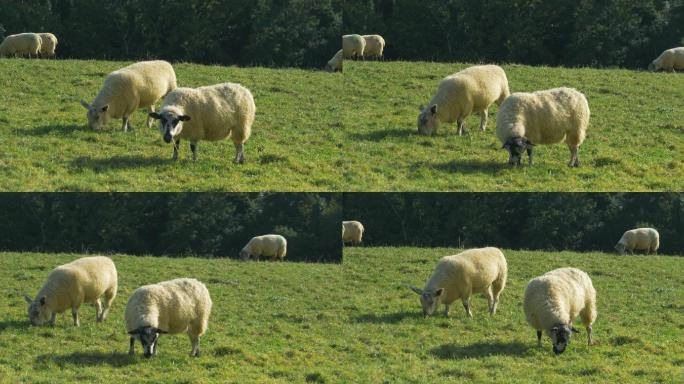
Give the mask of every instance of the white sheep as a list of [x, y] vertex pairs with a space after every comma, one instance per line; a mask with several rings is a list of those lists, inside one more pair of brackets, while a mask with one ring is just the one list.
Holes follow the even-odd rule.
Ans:
[[0, 57], [15, 56], [38, 56], [41, 50], [41, 40], [40, 36], [34, 33], [20, 33], [22, 34], [8, 35], [0, 44]]
[[240, 252], [240, 258], [244, 261], [254, 258], [258, 261], [261, 256], [269, 257], [275, 260], [283, 261], [287, 253], [287, 241], [283, 236], [274, 234], [267, 234], [269, 235], [256, 236], [251, 239]]
[[130, 356], [134, 354], [135, 338], [139, 339], [144, 349], [144, 356], [149, 358], [156, 353], [157, 340], [160, 334], [175, 334], [186, 332], [190, 339], [192, 347], [190, 356], [199, 356], [200, 352], [199, 346], [200, 338], [206, 331], [212, 307], [212, 302], [209, 292], [204, 284], [196, 279], [186, 278], [180, 278], [172, 280], [140, 287], [133, 292], [126, 305], [125, 314], [126, 330], [130, 336], [129, 349]]
[[456, 255], [446, 256], [440, 259], [432, 275], [422, 290], [414, 286], [408, 286], [419, 295], [425, 318], [433, 314], [439, 304], [444, 304], [444, 315], [448, 317], [449, 307], [455, 300], [460, 299], [468, 316], [472, 318], [470, 303], [470, 298], [472, 294], [482, 293], [488, 300], [488, 306], [490, 315], [496, 314], [499, 297], [505, 286], [507, 277], [507, 261], [500, 249], [492, 247], [470, 249]]
[[657, 58], [650, 63], [648, 67], [649, 71], [655, 71], [662, 70], [670, 72], [675, 72], [675, 68], [680, 70], [684, 69], [684, 47], [679, 47], [666, 50]]
[[[88, 126], [94, 130], [100, 130], [108, 123], [111, 118], [122, 118], [122, 129], [126, 132], [131, 126], [129, 122], [130, 116], [139, 108], [148, 108], [153, 112], [155, 103], [164, 96], [176, 88], [176, 76], [172, 66], [167, 61], [153, 61], [139, 62], [113, 72], [106, 77], [102, 88], [92, 103], [81, 100], [83, 107], [87, 109]], [[151, 128], [153, 120], [148, 117], [147, 126]]]
[[328, 62], [326, 65], [325, 70], [329, 72], [342, 72], [343, 70], [343, 50], [339, 50]]
[[546, 333], [552, 340], [554, 353], [558, 355], [563, 353], [573, 332], [580, 333], [573, 327], [572, 322], [579, 316], [586, 328], [588, 335], [588, 345], [592, 345], [592, 325], [597, 316], [596, 305], [596, 292], [588, 274], [576, 268], [559, 268], [531, 280], [526, 287], [524, 294], [524, 310], [527, 322], [537, 331], [538, 348], [541, 349], [542, 331]]
[[514, 165], [520, 164], [523, 153], [527, 151], [530, 166], [532, 164], [533, 146], [543, 144], [553, 144], [565, 141], [569, 148], [571, 156], [568, 166], [578, 167], [580, 163], [578, 153], [579, 146], [583, 143], [589, 123], [590, 113], [588, 102], [584, 94], [574, 89], [564, 87], [530, 93], [513, 93], [501, 105], [497, 116], [496, 133], [503, 146], [509, 153], [509, 164]]
[[352, 58], [363, 58], [366, 44], [365, 39], [361, 35], [355, 34], [351, 34], [342, 36], [342, 44], [343, 54], [345, 59]]
[[492, 103], [500, 104], [510, 95], [506, 74], [501, 67], [494, 65], [483, 65], [470, 67], [445, 78], [440, 82], [436, 93], [430, 101], [427, 108], [421, 107], [418, 119], [418, 134], [431, 135], [437, 132], [440, 122], [452, 123], [456, 120], [459, 136], [465, 132], [465, 120], [472, 112], [481, 114], [480, 130], [485, 131], [488, 118], [488, 109]]
[[255, 118], [256, 108], [253, 97], [250, 91], [242, 85], [233, 83], [225, 83], [197, 88], [179, 88], [169, 93], [165, 98], [160, 113], [151, 112], [149, 116], [160, 121], [159, 128], [163, 138], [166, 143], [174, 142], [173, 160], [177, 159], [181, 139], [189, 139], [193, 162], [197, 157], [197, 145], [200, 140], [215, 141], [221, 140], [229, 136], [234, 144], [236, 153], [234, 163], [244, 163], [244, 144], [250, 136], [251, 128]]
[[627, 251], [632, 254], [634, 250], [645, 250], [647, 255], [652, 252], [656, 255], [660, 244], [659, 238], [659, 234], [655, 228], [636, 228], [638, 229], [629, 230], [624, 233], [614, 248], [622, 255]]
[[385, 45], [385, 41], [383, 37], [379, 35], [362, 35], [365, 41], [364, 56], [367, 57], [382, 58], [384, 50]]
[[[56, 314], [61, 313], [70, 308], [74, 325], [79, 326], [78, 310], [83, 303], [91, 303], [95, 306], [97, 323], [105, 320], [116, 295], [118, 281], [116, 268], [111, 259], [103, 256], [81, 258], [57, 267], [49, 274], [46, 282], [33, 300], [28, 295], [23, 296], [29, 305], [28, 314], [30, 322], [35, 325], [41, 325], [48, 321], [50, 325], [55, 325]], [[104, 306], [101, 301], [100, 297], [104, 297]]]
[[40, 52], [41, 56], [48, 57], [54, 57], [56, 48], [58, 42], [57, 38], [54, 34], [50, 33], [39, 33], [41, 40], [41, 47]]
[[363, 225], [358, 221], [343, 221], [342, 224], [342, 237], [343, 243], [350, 243], [353, 245], [357, 245], [361, 243], [363, 235], [364, 229]]

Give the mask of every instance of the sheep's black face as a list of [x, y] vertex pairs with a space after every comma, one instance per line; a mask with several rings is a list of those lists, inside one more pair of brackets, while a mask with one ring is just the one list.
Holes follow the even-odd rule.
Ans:
[[437, 105], [434, 105], [428, 108], [420, 108], [420, 113], [417, 120], [418, 133], [422, 135], [431, 135], [436, 132], [439, 126], [439, 120], [436, 114], [437, 109]]
[[557, 355], [562, 354], [565, 350], [568, 344], [573, 331], [571, 327], [567, 325], [556, 325], [551, 329], [550, 334], [552, 340], [553, 346], [553, 352]]
[[182, 131], [184, 121], [189, 121], [191, 117], [184, 115], [179, 115], [173, 112], [165, 111], [160, 114], [155, 112], [149, 113], [149, 116], [160, 121], [159, 130], [165, 143], [170, 143], [174, 137], [178, 136]]
[[142, 327], [134, 331], [129, 332], [132, 336], [139, 339], [143, 347], [145, 357], [148, 358], [155, 354], [156, 354], [156, 346], [158, 338], [161, 333], [167, 333], [157, 328], [151, 327]]
[[532, 150], [533, 145], [527, 138], [523, 137], [512, 137], [507, 140], [503, 145], [502, 149], [506, 149], [509, 153], [509, 165], [521, 165], [521, 161], [522, 157], [526, 150]]

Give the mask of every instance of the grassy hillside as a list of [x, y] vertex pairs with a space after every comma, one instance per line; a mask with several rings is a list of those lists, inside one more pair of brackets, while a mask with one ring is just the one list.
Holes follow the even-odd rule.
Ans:
[[[78, 255], [0, 253], [1, 285], [0, 307], [5, 308], [0, 317], [0, 382], [116, 382], [134, 378], [160, 382], [249, 382], [280, 383], [301, 382], [324, 383], [442, 382], [469, 379], [479, 382], [557, 382], [578, 380], [601, 382], [682, 382], [684, 362], [679, 341], [684, 324], [681, 257], [617, 257], [613, 255], [506, 251], [510, 267], [509, 285], [502, 295], [499, 313], [491, 319], [486, 313], [486, 301], [479, 297], [473, 299], [474, 320], [466, 319], [460, 307], [454, 306], [449, 320], [439, 316], [423, 320], [416, 295], [400, 283], [423, 284], [438, 257], [458, 251], [451, 249], [376, 248], [347, 248], [343, 266], [294, 263], [243, 263], [222, 259], [177, 259], [115, 255], [121, 286], [108, 321], [97, 325], [91, 305], [81, 308], [81, 328], [73, 328], [68, 315], [59, 316], [55, 328], [27, 326], [22, 291], [34, 295], [52, 268]], [[195, 276], [206, 283], [215, 302], [208, 332], [201, 342], [203, 355], [198, 359], [187, 356], [191, 346], [185, 335], [162, 336], [157, 357], [127, 356], [128, 340], [123, 323], [123, 312], [127, 298], [136, 286], [180, 276]], [[589, 271], [599, 294], [598, 317], [594, 330], [598, 345], [588, 349], [582, 342], [584, 334], [573, 340], [564, 355], [555, 358], [546, 339], [543, 351], [537, 353], [535, 332], [526, 325], [519, 305], [526, 280], [547, 270], [564, 265], [573, 265]]]
[[479, 131], [479, 116], [471, 116], [465, 121], [470, 135], [458, 138], [454, 124], [444, 125], [437, 136], [427, 137], [417, 135], [416, 122], [420, 105], [428, 104], [441, 78], [469, 66], [465, 64], [410, 62], [349, 62], [345, 63], [344, 86], [344, 115], [341, 128], [345, 133], [345, 160], [342, 168], [345, 182], [352, 190], [363, 191], [373, 190], [544, 191], [609, 191], [682, 190], [684, 186], [684, 97], [684, 77], [680, 74], [652, 73], [610, 69], [574, 69], [505, 65], [511, 91], [532, 91], [563, 86], [574, 87], [586, 94], [590, 105], [591, 117], [588, 137], [580, 149], [580, 159], [584, 165], [579, 169], [568, 169], [569, 151], [565, 144], [537, 147], [535, 166], [512, 169], [506, 165], [508, 154], [503, 150], [494, 133], [498, 108], [491, 107], [487, 132]]
[[199, 143], [199, 160], [193, 164], [188, 142], [182, 143], [179, 162], [171, 162], [172, 146], [164, 143], [156, 127], [149, 129], [145, 126], [146, 114], [141, 109], [132, 116], [133, 132], [121, 132], [121, 120], [112, 121], [108, 129], [98, 132], [86, 129], [86, 112], [78, 101], [83, 98], [90, 102], [96, 96], [106, 74], [130, 63], [119, 62], [66, 60], [62, 61], [1, 59], [0, 66], [0, 141], [4, 146], [0, 154], [0, 189], [17, 191], [54, 190], [142, 191], [209, 190], [244, 191], [275, 190], [280, 191], [337, 190], [344, 189], [336, 163], [343, 138], [339, 130], [340, 105], [333, 96], [341, 93], [342, 77], [324, 72], [290, 69], [241, 68], [182, 64], [174, 65], [180, 86], [192, 87], [223, 82], [238, 82], [249, 88], [255, 97], [257, 113], [252, 136], [245, 146], [247, 163], [241, 166], [232, 165], [234, 150], [231, 140]]

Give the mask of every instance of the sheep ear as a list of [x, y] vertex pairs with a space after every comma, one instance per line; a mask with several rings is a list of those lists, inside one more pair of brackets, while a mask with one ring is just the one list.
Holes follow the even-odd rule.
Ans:
[[414, 286], [408, 285], [407, 285], [409, 288], [417, 294], [420, 295], [422, 295], [423, 291], [420, 289]]
[[574, 327], [571, 327], [571, 331], [574, 333], [578, 333], [577, 334], [581, 333], [579, 330]]
[[90, 105], [84, 100], [82, 99], [81, 98], [80, 103], [84, 108], [89, 110], [90, 109]]
[[179, 115], [179, 120], [182, 121], [187, 121], [191, 120], [191, 117], [187, 115], [181, 115], [180, 117]]
[[106, 105], [101, 108], [101, 112], [106, 112], [108, 110], [109, 106], [110, 105]]
[[131, 335], [135, 335], [140, 334], [140, 328], [136, 329], [132, 331], [129, 331], [128, 334]]
[[152, 112], [148, 113], [149, 118], [150, 117], [158, 120], [161, 119], [161, 115], [155, 112]]
[[435, 104], [430, 107], [430, 110], [433, 115], [436, 114], [437, 110], [437, 105]]
[[444, 291], [444, 288], [440, 288], [435, 291], [434, 296], [437, 297], [441, 295]]
[[34, 301], [26, 294], [23, 295], [25, 301], [29, 304], [30, 304]]
[[527, 147], [533, 147], [536, 145], [532, 143], [529, 139], [525, 138], [524, 137], [524, 141]]

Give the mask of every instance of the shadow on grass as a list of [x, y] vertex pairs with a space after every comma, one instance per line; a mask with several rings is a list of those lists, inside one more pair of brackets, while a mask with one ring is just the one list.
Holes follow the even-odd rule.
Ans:
[[430, 353], [438, 358], [445, 359], [453, 359], [474, 358], [485, 357], [494, 355], [503, 356], [523, 356], [529, 348], [529, 345], [517, 342], [509, 343], [492, 342], [488, 343], [484, 342], [461, 346], [453, 344], [445, 344], [431, 350]]
[[70, 166], [73, 169], [77, 170], [86, 168], [98, 171], [105, 170], [111, 170], [135, 168], [148, 167], [152, 167], [171, 164], [173, 162], [170, 158], [152, 157], [146, 157], [126, 155], [124, 156], [114, 156], [107, 158], [103, 158], [79, 157], [71, 161]]
[[365, 133], [352, 133], [349, 135], [351, 139], [357, 140], [378, 142], [388, 138], [404, 138], [412, 136], [418, 136], [417, 133], [411, 130], [401, 129], [385, 129], [381, 130], [376, 130], [371, 132]]
[[75, 352], [67, 355], [60, 355], [46, 354], [38, 356], [35, 361], [37, 365], [42, 365], [47, 362], [52, 361], [61, 368], [68, 366], [102, 366], [107, 365], [113, 367], [121, 367], [136, 363], [136, 358], [126, 353]]
[[369, 314], [361, 315], [354, 318], [354, 321], [358, 323], [384, 323], [391, 324], [398, 323], [406, 319], [422, 319], [423, 315], [418, 311], [414, 311], [410, 312], [400, 312], [384, 314], [383, 315]]
[[57, 124], [49, 125], [41, 126], [30, 129], [19, 129], [18, 131], [21, 135], [28, 136], [38, 136], [61, 135], [70, 135], [76, 132], [82, 132], [87, 131], [87, 128], [82, 125], [75, 125]]
[[4, 332], [7, 329], [20, 329], [24, 330], [29, 328], [30, 326], [28, 320], [19, 321], [17, 320], [7, 320], [9, 321], [4, 321], [0, 322], [0, 333]]
[[509, 165], [503, 162], [496, 162], [468, 159], [470, 160], [454, 160], [443, 163], [431, 163], [422, 161], [414, 163], [410, 168], [417, 169], [424, 167], [429, 167], [443, 172], [452, 173], [478, 173], [495, 174], [510, 167]]

